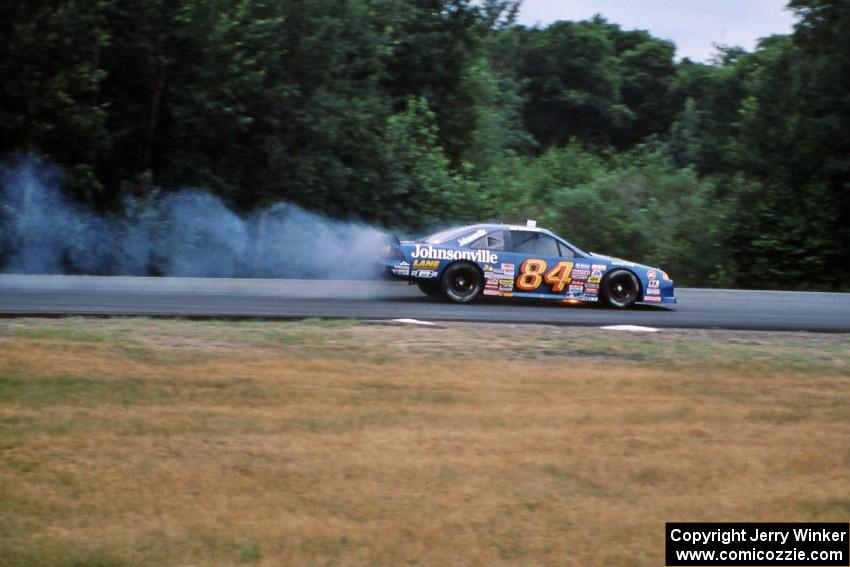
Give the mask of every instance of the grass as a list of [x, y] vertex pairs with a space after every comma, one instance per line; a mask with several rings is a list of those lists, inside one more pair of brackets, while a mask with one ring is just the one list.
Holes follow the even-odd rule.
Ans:
[[665, 521], [846, 521], [850, 503], [850, 337], [843, 335], [669, 330], [649, 336], [544, 326], [454, 325], [429, 329], [315, 320], [285, 323], [72, 318], [55, 320], [9, 319], [0, 323], [0, 566], [271, 565], [661, 565]]

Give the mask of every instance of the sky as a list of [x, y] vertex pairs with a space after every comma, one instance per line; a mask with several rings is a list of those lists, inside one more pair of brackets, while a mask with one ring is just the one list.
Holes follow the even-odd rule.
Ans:
[[784, 9], [788, 0], [524, 0], [518, 16], [518, 23], [528, 26], [545, 25], [558, 20], [582, 20], [591, 18], [598, 13], [625, 29], [645, 29], [655, 36], [675, 42], [677, 59], [687, 57], [695, 61], [706, 62], [716, 53], [713, 44], [738, 45], [749, 51], [754, 50], [758, 39], [769, 35], [791, 33], [794, 20], [792, 13]]

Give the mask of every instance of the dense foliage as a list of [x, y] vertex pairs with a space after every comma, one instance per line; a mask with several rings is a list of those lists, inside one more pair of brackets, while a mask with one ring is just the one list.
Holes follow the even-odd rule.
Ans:
[[530, 28], [515, 24], [516, 0], [420, 0], [47, 0], [37, 3], [7, 2], [0, 5], [0, 155], [32, 151], [63, 166], [67, 193], [86, 206], [105, 212], [123, 211], [126, 200], [143, 201], [153, 191], [203, 186], [243, 212], [284, 200], [339, 217], [356, 218], [409, 232], [464, 220], [540, 221], [583, 247], [665, 266], [679, 281], [694, 284], [836, 289], [847, 287], [850, 276], [850, 22], [850, 4], [844, 0], [790, 0], [798, 21], [793, 35], [764, 38], [755, 52], [722, 47], [711, 64], [675, 60], [675, 46], [644, 31], [626, 31], [602, 18]]

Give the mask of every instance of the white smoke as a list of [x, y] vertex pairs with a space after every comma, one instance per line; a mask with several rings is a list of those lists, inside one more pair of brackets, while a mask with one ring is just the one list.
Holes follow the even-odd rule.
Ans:
[[240, 215], [231, 210], [218, 198], [200, 189], [189, 189], [176, 192], [153, 192], [143, 200], [127, 200], [122, 214], [109, 216], [97, 214], [66, 198], [61, 191], [62, 177], [59, 169], [33, 157], [22, 157], [0, 167], [0, 272], [31, 274], [157, 275], [211, 277], [286, 277], [336, 279], [358, 279], [375, 277], [379, 252], [390, 237], [385, 232], [362, 223], [334, 220], [304, 210], [294, 204], [282, 203], [248, 215]]

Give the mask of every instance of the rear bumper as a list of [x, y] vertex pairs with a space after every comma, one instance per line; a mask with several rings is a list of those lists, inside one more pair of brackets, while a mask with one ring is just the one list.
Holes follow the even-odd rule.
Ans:
[[399, 260], [397, 261], [390, 261], [385, 263], [381, 263], [378, 268], [379, 274], [386, 279], [401, 279], [408, 280], [410, 277], [410, 266], [408, 262], [404, 260]]

